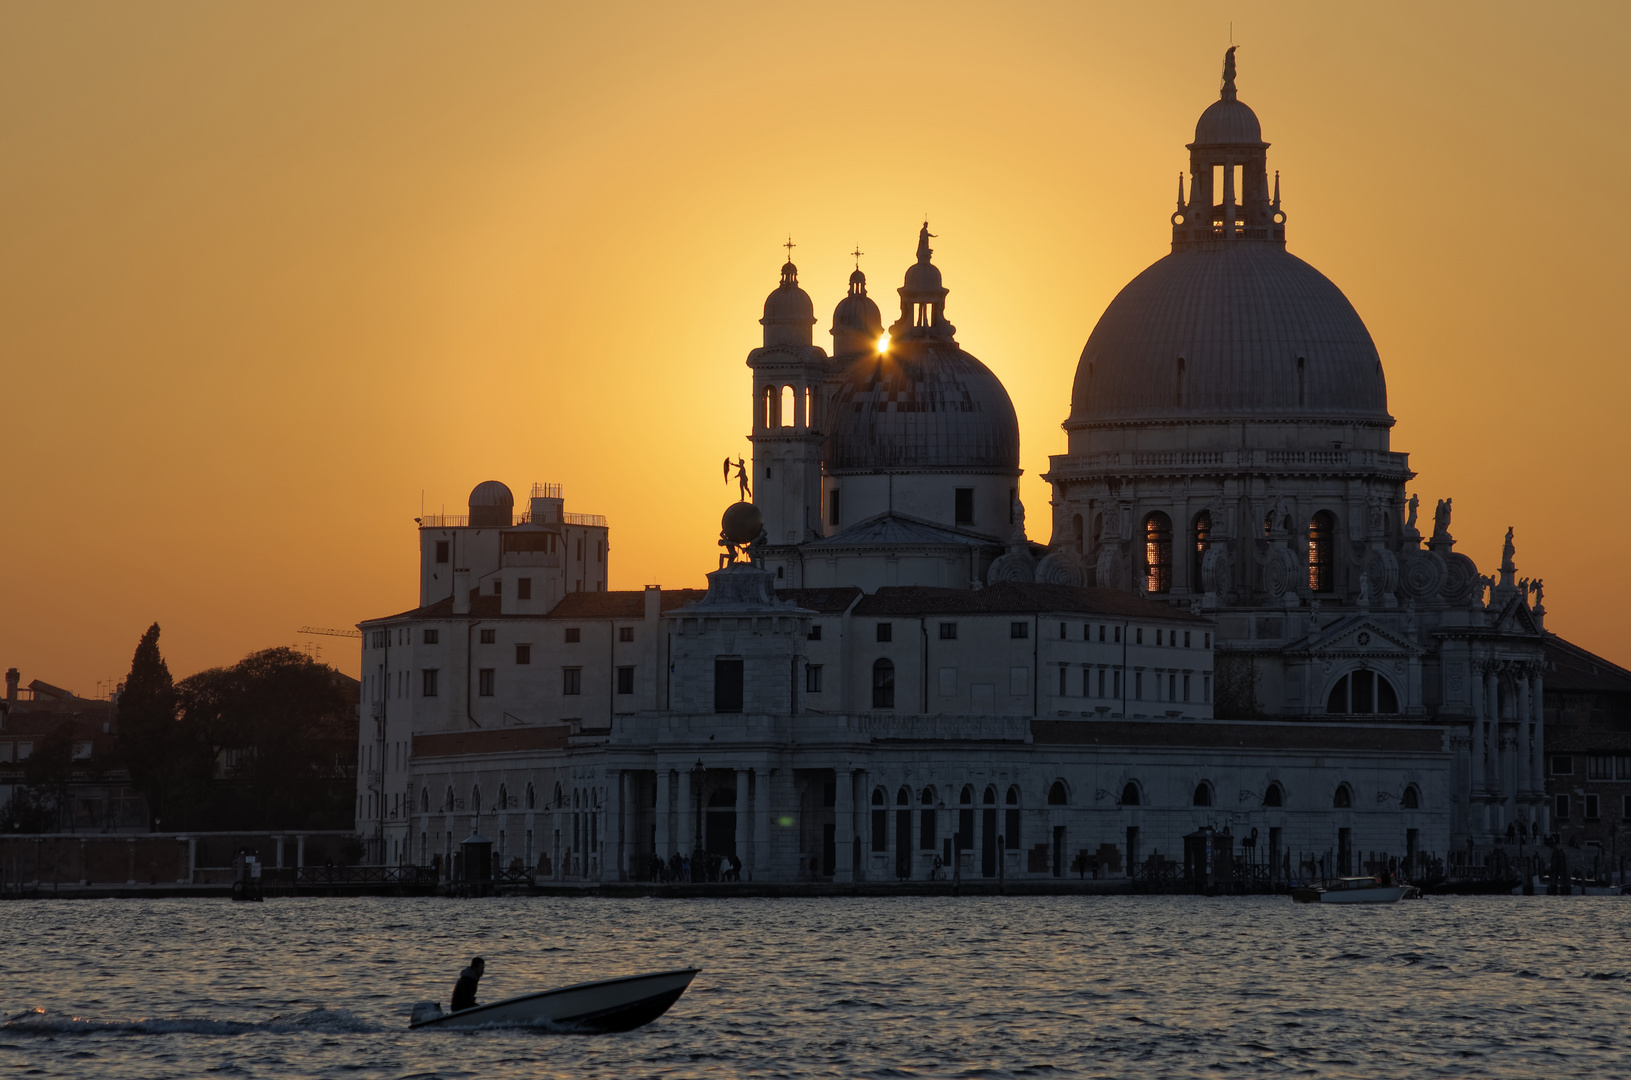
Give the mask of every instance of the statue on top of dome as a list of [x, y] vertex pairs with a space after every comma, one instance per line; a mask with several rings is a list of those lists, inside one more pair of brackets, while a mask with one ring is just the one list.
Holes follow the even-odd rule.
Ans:
[[937, 234], [929, 233], [926, 218], [921, 228], [916, 257], [919, 262], [930, 262], [933, 252], [928, 242], [931, 238], [935, 238]]

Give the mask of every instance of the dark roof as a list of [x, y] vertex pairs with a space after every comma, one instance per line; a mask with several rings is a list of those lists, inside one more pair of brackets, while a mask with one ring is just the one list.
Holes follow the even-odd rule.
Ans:
[[947, 528], [927, 521], [891, 512], [856, 523], [831, 536], [804, 545], [805, 550], [885, 546], [988, 546], [1001, 542], [994, 538]]
[[1588, 691], [1631, 694], [1631, 671], [1550, 633], [1544, 643], [1545, 656], [1544, 687], [1546, 691]]
[[854, 612], [857, 616], [967, 614], [1036, 614], [1068, 612], [1135, 619], [1166, 619], [1203, 623], [1209, 621], [1183, 609], [1148, 600], [1122, 590], [1049, 584], [1001, 582], [976, 591], [916, 586], [881, 588], [861, 600]]
[[833, 588], [777, 589], [776, 594], [778, 599], [790, 601], [802, 608], [824, 614], [842, 614], [863, 591], [854, 586]]
[[[644, 616], [644, 590], [639, 590], [568, 593], [548, 614], [501, 614], [501, 597], [472, 590], [470, 615], [454, 615], [451, 596], [426, 606], [375, 619], [365, 620], [360, 625], [405, 618], [426, 619], [470, 618], [475, 619], [511, 618], [590, 619], [638, 619]], [[702, 599], [704, 589], [662, 590], [660, 610], [666, 612]]]

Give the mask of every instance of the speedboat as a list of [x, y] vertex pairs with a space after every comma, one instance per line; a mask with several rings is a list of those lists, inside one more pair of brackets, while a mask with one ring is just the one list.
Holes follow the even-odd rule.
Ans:
[[1407, 885], [1388, 885], [1373, 876], [1337, 878], [1318, 885], [1305, 886], [1294, 890], [1292, 896], [1295, 902], [1310, 903], [1391, 903], [1421, 895], [1418, 888]]
[[568, 1032], [601, 1033], [629, 1031], [651, 1022], [666, 1012], [685, 991], [700, 969], [688, 968], [581, 983], [528, 994], [445, 1014], [437, 1002], [420, 1002], [413, 1007], [409, 1028], [471, 1029], [475, 1028], [532, 1026]]

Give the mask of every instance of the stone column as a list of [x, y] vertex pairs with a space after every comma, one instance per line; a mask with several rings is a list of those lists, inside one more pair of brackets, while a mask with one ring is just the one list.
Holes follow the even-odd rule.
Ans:
[[773, 873], [774, 822], [772, 788], [773, 782], [772, 771], [767, 765], [755, 770], [755, 803], [754, 807], [755, 827], [754, 862], [758, 880], [770, 880]]
[[276, 844], [275, 868], [283, 868], [285, 849], [285, 836], [281, 835], [274, 836]]
[[632, 838], [635, 801], [632, 792], [633, 785], [631, 773], [626, 770], [618, 770], [617, 797], [614, 806], [616, 821], [615, 842], [616, 848], [615, 861], [615, 880], [629, 880], [631, 876]]
[[682, 857], [688, 857], [695, 845], [694, 837], [695, 827], [692, 808], [693, 796], [690, 770], [682, 768], [678, 772], [679, 785], [678, 794], [677, 817], [678, 825], [676, 839], [677, 849]]
[[1505, 772], [1501, 752], [1500, 723], [1500, 710], [1498, 686], [1498, 675], [1493, 665], [1486, 669], [1485, 684], [1486, 715], [1489, 725], [1489, 737], [1494, 743], [1492, 756], [1493, 760], [1494, 787], [1503, 786], [1505, 779]]
[[190, 837], [186, 839], [188, 850], [188, 871], [187, 884], [196, 883], [197, 855], [197, 839]]
[[674, 852], [670, 826], [671, 776], [670, 769], [660, 765], [656, 772], [656, 801], [655, 824], [656, 837], [655, 852], [666, 861]]
[[1544, 713], [1543, 676], [1538, 668], [1529, 675], [1532, 731], [1531, 756], [1531, 773], [1536, 792], [1541, 795], [1544, 804], [1545, 783], [1544, 726], [1545, 722]]
[[744, 879], [751, 879], [755, 845], [750, 841], [751, 822], [752, 818], [749, 803], [749, 771], [739, 767], [734, 774], [736, 795], [735, 814], [736, 854], [743, 865]]
[[[1470, 786], [1473, 799], [1482, 795], [1486, 787], [1487, 753], [1485, 731], [1485, 718], [1484, 685], [1481, 673], [1474, 665], [1469, 689], [1473, 716], [1471, 728], [1472, 734]], [[1475, 809], [1473, 813], [1475, 828], [1479, 823], [1480, 812]]]
[[848, 883], [853, 881], [855, 808], [854, 787], [854, 772], [845, 766], [835, 769], [835, 863], [833, 879], [835, 883]]
[[1532, 758], [1529, 739], [1530, 722], [1529, 678], [1525, 675], [1516, 679], [1517, 701], [1516, 751], [1514, 764], [1516, 773], [1515, 794], [1528, 794], [1531, 790], [1530, 766]]

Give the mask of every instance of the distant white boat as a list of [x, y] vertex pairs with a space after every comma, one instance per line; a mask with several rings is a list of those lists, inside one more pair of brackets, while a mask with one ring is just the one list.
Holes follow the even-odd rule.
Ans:
[[435, 1001], [415, 1004], [409, 1026], [413, 1029], [428, 1028], [458, 1029], [529, 1026], [572, 1032], [620, 1032], [635, 1029], [660, 1017], [682, 995], [700, 969], [690, 968], [581, 983], [506, 999], [446, 1014]]
[[1388, 885], [1373, 876], [1339, 878], [1317, 885], [1302, 887], [1293, 891], [1292, 896], [1295, 902], [1310, 903], [1393, 903], [1406, 898], [1420, 896], [1420, 891], [1416, 887], [1407, 885]]

